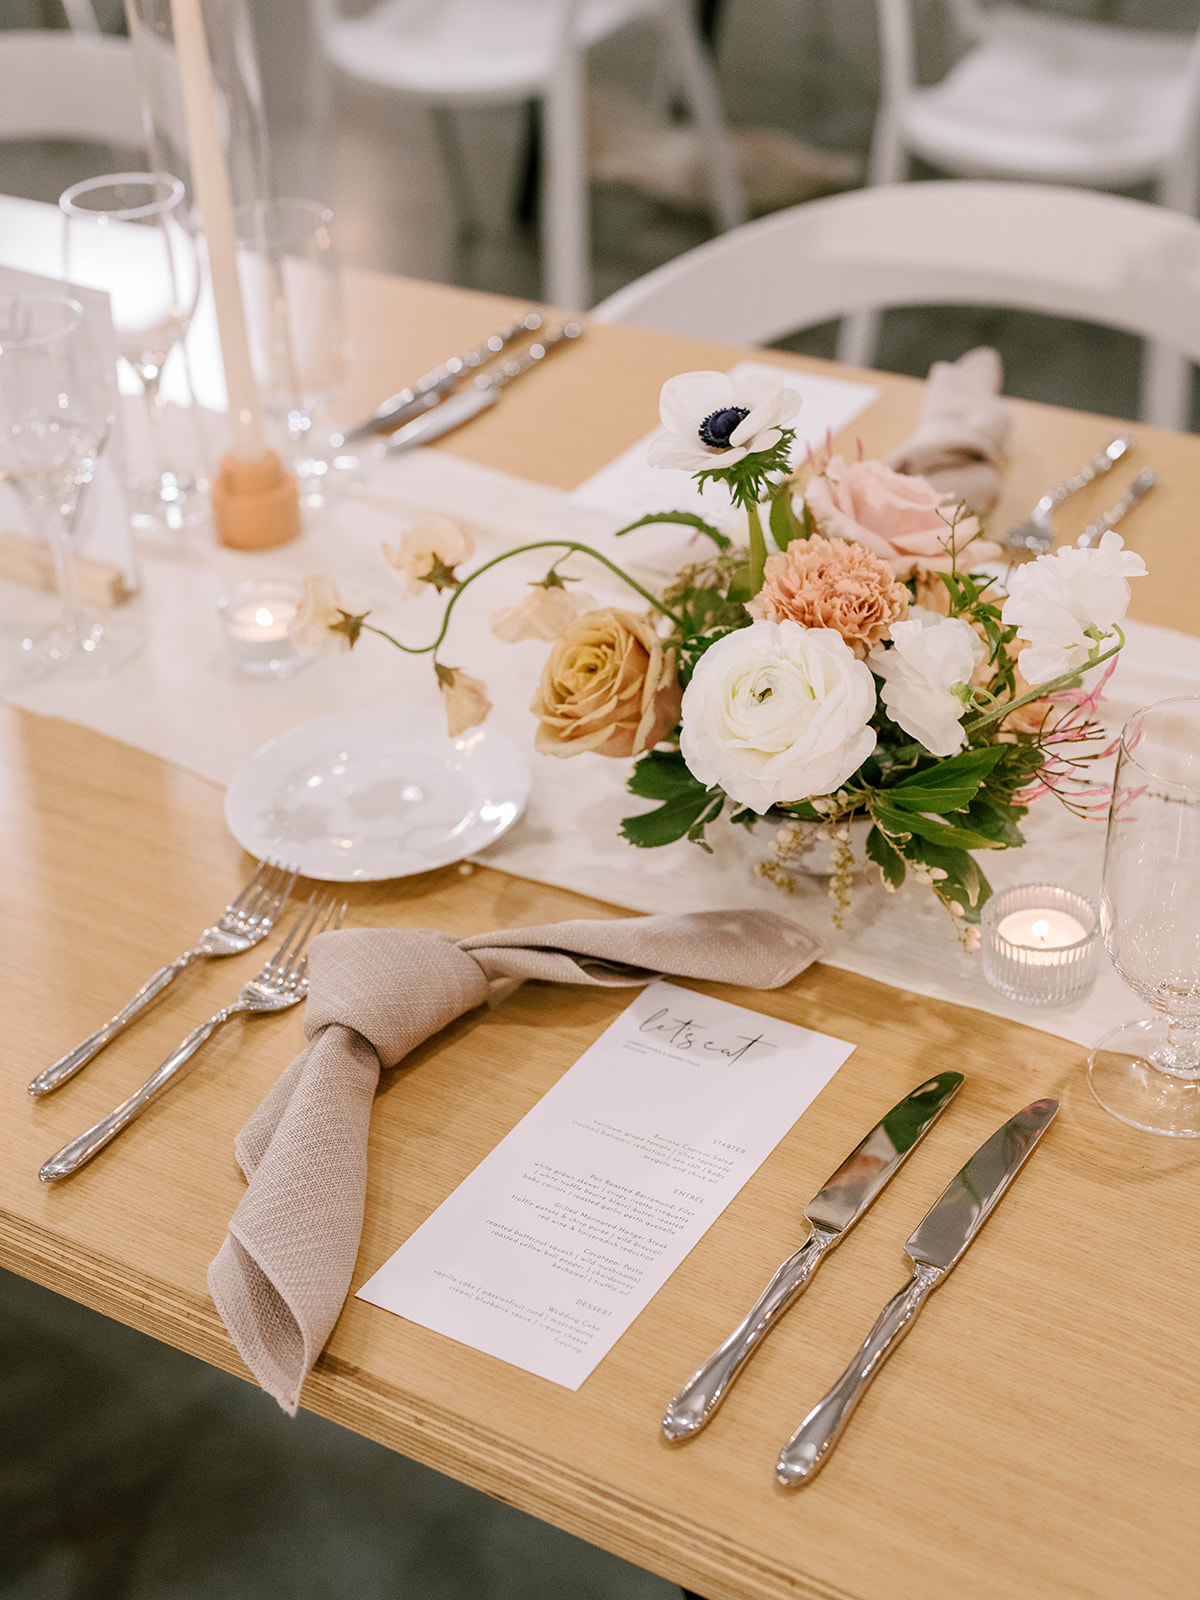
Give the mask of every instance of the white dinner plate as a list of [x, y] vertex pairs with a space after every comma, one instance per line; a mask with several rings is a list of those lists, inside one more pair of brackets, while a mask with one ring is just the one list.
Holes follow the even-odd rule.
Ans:
[[479, 727], [452, 741], [441, 716], [393, 707], [333, 714], [302, 724], [265, 743], [236, 772], [226, 792], [225, 817], [235, 839], [253, 855], [284, 860], [312, 879], [335, 882], [386, 880], [431, 870], [475, 853], [504, 833], [520, 817], [529, 796], [531, 777], [528, 761], [512, 740], [497, 730]]

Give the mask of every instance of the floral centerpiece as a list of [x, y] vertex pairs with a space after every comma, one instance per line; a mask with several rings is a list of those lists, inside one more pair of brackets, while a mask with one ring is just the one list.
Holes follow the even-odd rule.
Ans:
[[[408, 591], [430, 585], [448, 596], [438, 636], [428, 646], [407, 645], [343, 606], [329, 579], [309, 580], [301, 627], [317, 648], [351, 649], [364, 631], [380, 634], [403, 651], [431, 655], [453, 737], [483, 720], [491, 708], [484, 683], [440, 659], [456, 604], [465, 590], [513, 555], [552, 550], [548, 569], [524, 599], [491, 615], [492, 631], [503, 640], [538, 638], [553, 641], [533, 703], [537, 749], [563, 758], [586, 752], [633, 761], [627, 787], [656, 805], [624, 820], [621, 833], [634, 846], [653, 847], [685, 838], [707, 849], [704, 833], [724, 812], [735, 825], [779, 824], [765, 874], [786, 883], [788, 862], [818, 835], [836, 841], [831, 894], [844, 907], [850, 883], [850, 821], [867, 820], [866, 855], [894, 890], [912, 873], [928, 884], [961, 925], [975, 924], [990, 890], [975, 853], [1017, 847], [1028, 806], [1047, 793], [1082, 811], [1096, 796], [1086, 779], [1099, 688], [1084, 689], [1081, 675], [1119, 652], [1131, 580], [1146, 568], [1112, 531], [1093, 549], [1066, 548], [1012, 569], [1002, 590], [979, 568], [1001, 556], [972, 516], [921, 478], [900, 475], [877, 461], [825, 457], [793, 475], [789, 462], [799, 395], [767, 383], [737, 388], [719, 373], [690, 373], [666, 383], [651, 461], [725, 485], [746, 529], [744, 542], [690, 511], [645, 516], [620, 533], [662, 521], [693, 528], [701, 551], [661, 592], [651, 592], [605, 555], [573, 540], [546, 540], [517, 547], [462, 573], [474, 554], [470, 536], [446, 519], [426, 518], [383, 553]], [[629, 586], [629, 608], [598, 607], [561, 568], [579, 556], [600, 563]]]

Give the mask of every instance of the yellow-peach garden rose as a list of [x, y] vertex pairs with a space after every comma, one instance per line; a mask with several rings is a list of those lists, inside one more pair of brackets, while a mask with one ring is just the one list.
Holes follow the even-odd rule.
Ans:
[[622, 758], [639, 755], [659, 742], [678, 723], [681, 699], [673, 651], [665, 649], [650, 623], [618, 608], [605, 608], [586, 613], [557, 641], [549, 656], [530, 708], [540, 720], [534, 743], [540, 752], [563, 757], [586, 751]]

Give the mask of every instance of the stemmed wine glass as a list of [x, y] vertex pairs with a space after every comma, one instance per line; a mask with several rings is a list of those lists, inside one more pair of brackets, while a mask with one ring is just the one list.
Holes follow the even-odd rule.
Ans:
[[1089, 1082], [1101, 1105], [1120, 1120], [1153, 1133], [1200, 1138], [1200, 697], [1167, 699], [1137, 711], [1122, 731], [1108, 827], [1101, 905], [1101, 924], [1107, 949], [1121, 977], [1156, 1010], [1154, 1018], [1126, 1024], [1103, 1037], [1089, 1058]]
[[124, 173], [88, 179], [67, 189], [58, 201], [64, 216], [63, 276], [68, 283], [107, 292], [119, 351], [138, 377], [146, 403], [152, 467], [131, 485], [131, 513], [135, 526], [176, 529], [202, 520], [209, 509], [192, 465], [171, 457], [176, 451], [166, 445], [166, 400], [162, 385], [164, 365], [186, 334], [198, 298], [199, 270], [195, 246], [187, 221], [184, 184], [166, 173]]
[[27, 293], [0, 298], [0, 479], [14, 488], [51, 551], [61, 608], [57, 622], [41, 635], [24, 637], [0, 665], [5, 682], [11, 687], [71, 668], [90, 673], [106, 670], [128, 658], [137, 642], [130, 628], [107, 626], [83, 610], [79, 598], [71, 533], [82, 490], [91, 480], [115, 417], [115, 385], [88, 330], [80, 303], [65, 295]]
[[341, 277], [329, 208], [305, 198], [255, 202], [239, 207], [236, 216], [239, 274], [254, 370], [266, 418], [274, 425], [275, 441], [297, 480], [302, 504], [313, 507], [325, 504], [334, 486], [349, 485], [360, 464], [354, 454], [333, 448], [327, 414], [345, 377], [347, 348]]

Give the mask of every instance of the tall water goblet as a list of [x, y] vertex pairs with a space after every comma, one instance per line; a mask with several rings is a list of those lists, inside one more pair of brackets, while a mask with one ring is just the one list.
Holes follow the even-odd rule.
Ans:
[[88, 179], [64, 191], [59, 203], [64, 216], [63, 277], [70, 283], [107, 292], [119, 351], [138, 378], [146, 404], [150, 466], [130, 484], [131, 513], [135, 526], [175, 529], [201, 521], [209, 506], [197, 478], [195, 440], [167, 442], [167, 398], [163, 388], [163, 370], [173, 351], [183, 342], [198, 299], [200, 267], [188, 222], [183, 183], [166, 173], [123, 173]]
[[1167, 699], [1135, 712], [1122, 732], [1108, 826], [1101, 905], [1101, 925], [1107, 949], [1121, 977], [1156, 1011], [1152, 1019], [1130, 1022], [1104, 1036], [1089, 1058], [1089, 1083], [1100, 1104], [1119, 1120], [1153, 1133], [1200, 1138], [1200, 697]]
[[349, 487], [359, 464], [354, 452], [333, 447], [328, 416], [346, 374], [347, 344], [341, 273], [334, 239], [332, 211], [320, 203], [304, 199], [281, 199], [238, 206], [236, 216], [239, 274], [253, 365], [264, 413], [275, 444], [296, 479], [303, 506], [321, 506], [338, 487]]
[[91, 480], [115, 418], [115, 382], [90, 334], [79, 302], [65, 295], [27, 293], [0, 298], [0, 480], [15, 489], [37, 533], [45, 538], [52, 556], [61, 609], [57, 621], [41, 633], [22, 636], [0, 662], [0, 675], [12, 687], [71, 669], [89, 674], [107, 670], [127, 659], [141, 641], [130, 625], [103, 623], [80, 604], [71, 533], [82, 491]]

